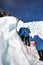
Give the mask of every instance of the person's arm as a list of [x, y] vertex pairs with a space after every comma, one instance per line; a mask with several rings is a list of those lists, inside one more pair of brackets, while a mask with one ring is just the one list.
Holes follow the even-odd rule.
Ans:
[[32, 39], [32, 37], [30, 37], [30, 41], [32, 41], [36, 40], [35, 35]]

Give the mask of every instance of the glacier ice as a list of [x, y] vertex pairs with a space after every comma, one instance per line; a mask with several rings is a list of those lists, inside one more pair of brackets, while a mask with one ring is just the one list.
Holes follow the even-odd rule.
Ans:
[[[28, 46], [25, 46], [21, 40], [18, 34], [17, 34], [16, 28], [17, 28], [18, 31], [20, 29], [20, 27], [22, 27], [23, 25], [25, 26], [28, 27], [28, 24], [29, 24], [29, 27], [30, 29], [33, 30], [30, 28], [30, 25], [32, 25], [32, 23], [27, 23], [26, 25], [25, 23], [22, 22], [21, 20], [19, 21], [18, 25], [20, 25], [20, 21], [21, 21], [21, 26], [16, 27], [17, 22], [18, 21], [17, 18], [13, 17], [13, 16], [6, 16], [6, 17], [2, 17], [2, 18], [0, 18], [0, 65], [43, 65], [43, 62], [38, 60], [39, 58], [36, 49], [33, 47], [32, 53], [30, 54], [29, 50], [30, 51], [30, 48]], [[32, 28], [34, 27], [34, 23]], [[34, 28], [37, 29], [37, 27]], [[35, 55], [36, 53], [37, 55]], [[37, 25], [38, 26], [38, 24]], [[11, 30], [9, 31], [9, 30]], [[34, 51], [35, 51], [35, 52]], [[34, 53], [33, 52], [34, 52]]]

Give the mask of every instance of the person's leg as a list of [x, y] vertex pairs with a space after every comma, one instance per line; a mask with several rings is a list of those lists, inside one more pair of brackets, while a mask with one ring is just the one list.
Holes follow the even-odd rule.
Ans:
[[42, 52], [42, 58], [43, 56], [43, 50], [41, 50]]
[[28, 36], [27, 39], [27, 45], [30, 46], [30, 41]]
[[42, 57], [42, 50], [39, 50], [38, 52], [40, 59], [38, 59], [42, 61], [43, 60]]
[[24, 40], [25, 38], [25, 45], [30, 46], [30, 44], [29, 37], [25, 37]]
[[41, 59], [41, 54], [42, 56], [41, 52], [42, 51], [38, 51], [39, 56]]
[[24, 43], [24, 36], [21, 36], [21, 39]]
[[27, 45], [27, 38], [25, 36], [25, 45]]
[[41, 50], [42, 54], [41, 60], [43, 61], [43, 50]]

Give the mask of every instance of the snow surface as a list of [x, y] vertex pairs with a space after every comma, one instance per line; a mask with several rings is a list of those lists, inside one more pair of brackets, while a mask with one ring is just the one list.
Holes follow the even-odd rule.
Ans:
[[37, 35], [43, 39], [43, 21], [38, 21], [34, 22], [36, 21], [31, 22], [23, 23], [24, 22], [20, 20], [17, 27], [17, 30], [18, 32], [21, 27], [29, 28], [31, 32], [31, 34], [34, 38], [34, 35]]
[[[2, 18], [0, 18], [0, 65], [43, 65], [43, 62], [38, 60], [39, 58], [37, 51], [35, 47], [32, 47], [32, 52], [30, 53], [30, 48], [28, 46], [25, 46], [21, 40], [18, 34], [17, 35], [16, 28], [17, 28], [18, 31], [20, 26], [22, 27], [24, 25], [25, 26], [25, 25], [28, 26], [22, 22], [21, 19], [19, 22], [21, 21], [21, 23], [22, 23], [19, 27], [16, 27], [18, 19], [12, 16], [6, 16], [6, 17], [2, 17]], [[22, 25], [22, 24], [24, 24]], [[19, 23], [18, 24], [19, 24]], [[30, 23], [29, 23], [30, 24]], [[34, 53], [33, 52], [34, 52]]]

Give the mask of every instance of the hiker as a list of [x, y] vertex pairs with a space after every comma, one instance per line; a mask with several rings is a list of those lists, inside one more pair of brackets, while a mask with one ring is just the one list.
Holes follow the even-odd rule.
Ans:
[[28, 28], [22, 27], [21, 29], [20, 27], [19, 34], [20, 36], [22, 41], [26, 43], [24, 44], [30, 46], [29, 36], [30, 30]]
[[36, 48], [39, 56], [41, 58], [39, 60], [43, 61], [43, 39], [42, 39], [37, 35], [35, 35], [34, 38], [30, 38], [31, 41], [35, 41]]

